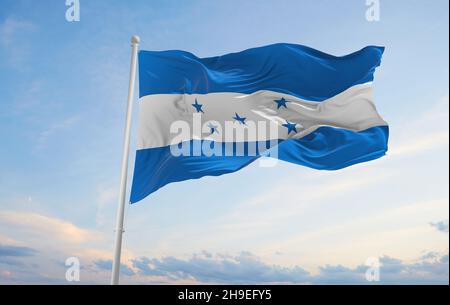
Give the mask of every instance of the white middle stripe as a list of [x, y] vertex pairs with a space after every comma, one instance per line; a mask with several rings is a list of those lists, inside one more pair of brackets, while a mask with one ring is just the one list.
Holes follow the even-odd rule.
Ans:
[[[277, 131], [276, 135], [266, 132], [262, 139], [260, 135], [249, 134], [244, 141], [250, 141], [295, 138], [301, 138], [322, 126], [328, 126], [356, 131], [361, 131], [376, 126], [388, 125], [377, 112], [373, 102], [373, 95], [371, 83], [354, 86], [324, 102], [315, 102], [307, 101], [285, 94], [269, 91], [259, 91], [252, 94], [231, 93], [189, 94], [165, 94], [149, 95], [141, 98], [139, 104], [138, 149], [142, 149], [166, 146], [173, 144], [173, 139], [178, 135], [170, 132], [170, 125], [177, 121], [185, 121], [194, 130], [193, 114], [198, 113], [193, 105], [197, 99], [204, 112], [201, 116], [202, 124], [208, 125], [208, 121], [214, 121], [213, 125], [218, 126], [218, 132], [213, 134], [204, 129], [202, 134], [193, 134], [183, 137], [183, 142], [196, 138], [209, 139], [220, 142], [228, 141], [222, 132], [226, 122], [233, 121], [236, 113], [241, 117], [245, 117], [247, 124], [253, 122], [257, 124], [262, 122], [275, 124]], [[297, 133], [292, 132], [288, 135], [288, 128], [281, 126], [287, 122], [296, 124]], [[287, 108], [282, 107], [278, 109], [275, 101], [282, 98], [287, 101]], [[245, 129], [250, 127], [240, 124], [237, 128]]]

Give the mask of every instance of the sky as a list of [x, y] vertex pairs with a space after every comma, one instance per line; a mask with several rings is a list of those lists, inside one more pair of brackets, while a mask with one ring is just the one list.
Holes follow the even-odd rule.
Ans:
[[[366, 0], [300, 0], [162, 1], [80, 0], [80, 22], [67, 22], [65, 0], [0, 0], [0, 199], [0, 284], [109, 284], [120, 172], [130, 58], [130, 37], [135, 34], [141, 37], [141, 50], [182, 49], [203, 57], [214, 56], [279, 42], [303, 44], [337, 56], [348, 54], [369, 45], [386, 46], [381, 67], [376, 71], [374, 86], [377, 109], [390, 126], [390, 151], [384, 158], [333, 172], [318, 171], [281, 162], [274, 168], [262, 168], [255, 163], [236, 173], [168, 185], [140, 202], [126, 208], [121, 282], [126, 284], [257, 283], [322, 284], [449, 284], [449, 216], [449, 63], [448, 0], [380, 0], [380, 21], [366, 21]], [[80, 282], [67, 282], [65, 261], [70, 257], [78, 258], [81, 267]], [[370, 258], [378, 258], [380, 265], [380, 282], [368, 282], [365, 276]], [[134, 107], [129, 177], [134, 163], [138, 107]]]

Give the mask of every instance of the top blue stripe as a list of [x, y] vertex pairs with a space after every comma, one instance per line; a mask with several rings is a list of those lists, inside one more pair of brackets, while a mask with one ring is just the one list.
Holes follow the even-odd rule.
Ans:
[[189, 52], [181, 51], [140, 51], [139, 57], [140, 97], [153, 94], [204, 94], [218, 92], [231, 92], [248, 94], [261, 90], [269, 90], [287, 94], [311, 101], [322, 101], [338, 94], [352, 86], [372, 81], [375, 70], [380, 64], [385, 47], [369, 46], [347, 56], [337, 57], [300, 45], [280, 43], [216, 57], [204, 58], [199, 58]]

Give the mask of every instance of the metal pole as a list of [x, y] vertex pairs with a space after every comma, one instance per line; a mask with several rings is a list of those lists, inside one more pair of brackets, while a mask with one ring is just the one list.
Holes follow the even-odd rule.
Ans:
[[137, 36], [133, 36], [131, 40], [132, 51], [128, 95], [126, 119], [124, 143], [123, 148], [123, 154], [121, 170], [121, 175], [119, 197], [119, 203], [117, 213], [117, 219], [115, 235], [115, 242], [113, 263], [111, 285], [119, 285], [120, 266], [122, 242], [125, 205], [126, 199], [127, 173], [128, 169], [129, 147], [130, 141], [131, 119], [136, 76], [136, 72], [138, 48], [141, 39]]

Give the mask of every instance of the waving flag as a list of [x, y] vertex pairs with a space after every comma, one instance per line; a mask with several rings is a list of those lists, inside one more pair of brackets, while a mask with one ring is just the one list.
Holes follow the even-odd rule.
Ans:
[[130, 202], [135, 203], [168, 183], [209, 176], [216, 176], [237, 171], [264, 155], [300, 165], [322, 170], [335, 170], [381, 157], [387, 152], [388, 126], [377, 112], [373, 102], [372, 83], [375, 70], [380, 64], [384, 48], [370, 46], [347, 56], [337, 57], [300, 45], [286, 44], [276, 44], [217, 57], [201, 58], [185, 51], [140, 51], [139, 56], [139, 79], [140, 87], [138, 144]]

